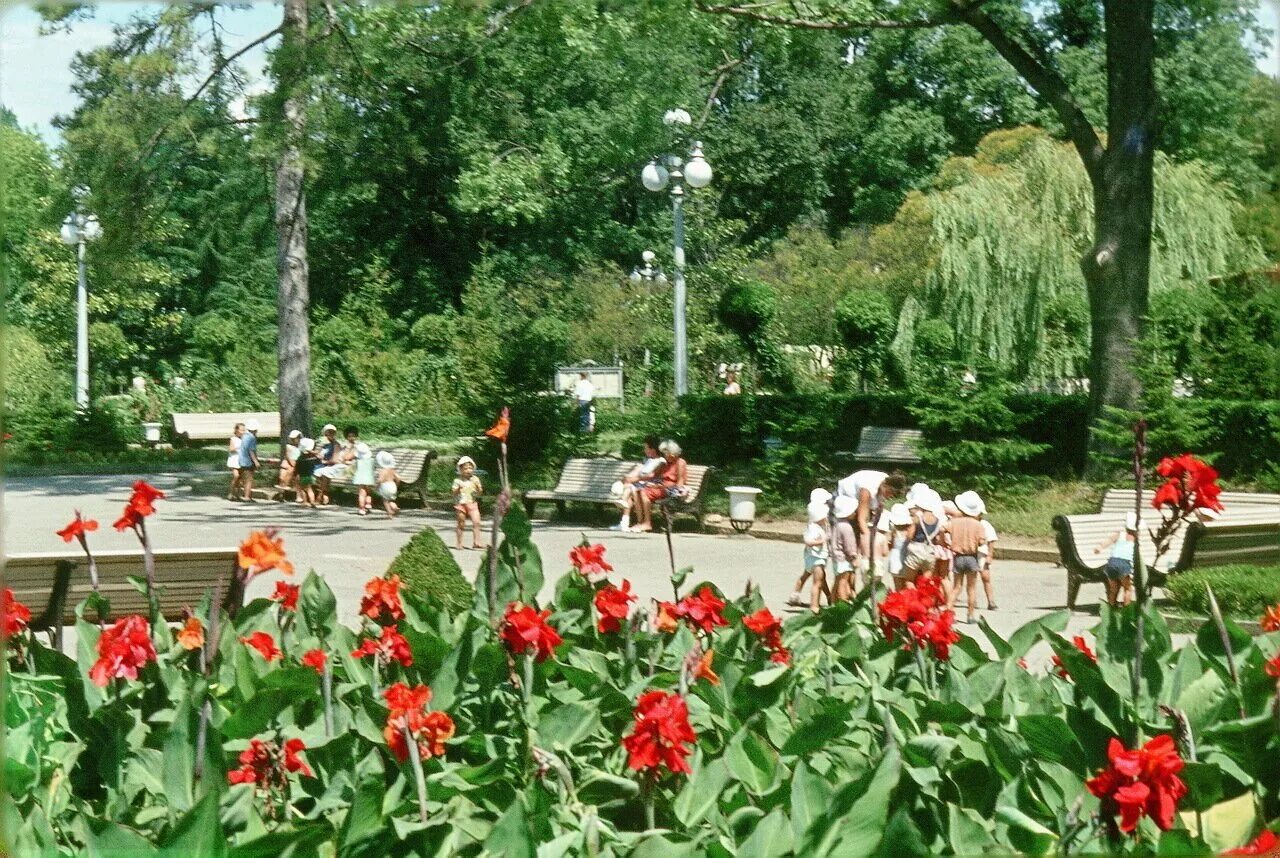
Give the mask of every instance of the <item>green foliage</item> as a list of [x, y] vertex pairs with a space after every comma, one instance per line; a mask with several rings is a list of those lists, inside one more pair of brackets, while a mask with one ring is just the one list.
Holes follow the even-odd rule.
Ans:
[[889, 347], [895, 330], [895, 318], [889, 298], [879, 291], [852, 291], [842, 298], [836, 308], [835, 321], [846, 351], [859, 377], [862, 391], [866, 392], [869, 381], [875, 381], [881, 374], [889, 353]]
[[722, 322], [728, 328], [747, 342], [762, 336], [774, 315], [776, 307], [776, 299], [772, 290], [765, 284], [753, 281], [745, 281], [731, 287], [723, 293], [719, 306], [719, 315]]
[[386, 576], [399, 575], [405, 592], [413, 597], [447, 612], [458, 612], [470, 606], [473, 590], [464, 577], [458, 564], [440, 536], [433, 528], [427, 527], [415, 534], [400, 551], [387, 569]]
[[1237, 617], [1256, 621], [1268, 607], [1280, 604], [1280, 567], [1239, 565], [1191, 569], [1168, 577], [1165, 588], [1176, 606], [1187, 613], [1204, 614], [1210, 610], [1207, 588], [1211, 588], [1223, 612]]

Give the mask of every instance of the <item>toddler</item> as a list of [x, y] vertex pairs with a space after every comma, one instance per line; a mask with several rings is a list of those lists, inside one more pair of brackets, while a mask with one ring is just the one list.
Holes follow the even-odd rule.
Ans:
[[829, 604], [833, 601], [826, 582], [826, 569], [830, 555], [830, 534], [828, 516], [829, 509], [826, 503], [811, 503], [807, 510], [809, 522], [804, 533], [804, 572], [812, 577], [810, 596], [810, 608], [816, 614], [819, 610], [821, 596], [825, 595]]
[[394, 456], [389, 452], [384, 450], [377, 453], [376, 464], [378, 469], [376, 474], [377, 490], [383, 501], [384, 508], [389, 518], [394, 518], [398, 511], [397, 499], [399, 478], [395, 469], [396, 463]]
[[315, 472], [320, 463], [320, 459], [315, 450], [316, 444], [315, 440], [310, 438], [302, 438], [298, 444], [299, 452], [295, 467], [298, 485], [297, 500], [298, 504], [305, 504], [313, 508], [317, 508], [315, 488]]
[[1124, 532], [1117, 531], [1106, 541], [1093, 550], [1096, 555], [1110, 546], [1111, 552], [1104, 568], [1108, 602], [1112, 607], [1127, 606], [1132, 599], [1132, 578], [1134, 553], [1139, 526], [1139, 522], [1135, 512], [1127, 512]]
[[842, 495], [835, 498], [833, 512], [835, 520], [834, 538], [835, 584], [834, 600], [848, 600], [856, 590], [860, 589], [861, 557], [858, 549], [856, 533], [851, 519], [856, 514], [858, 505], [857, 500], [849, 495]]
[[456, 514], [456, 549], [463, 550], [463, 534], [466, 521], [470, 518], [473, 534], [473, 549], [477, 550], [485, 548], [481, 543], [481, 515], [477, 498], [484, 492], [480, 479], [475, 474], [476, 466], [474, 460], [468, 456], [463, 456], [458, 460], [457, 468], [458, 477], [452, 482], [451, 493], [455, 499], [454, 507]]
[[375, 462], [371, 448], [364, 441], [360, 441], [355, 444], [355, 465], [352, 481], [357, 490], [358, 514], [362, 516], [367, 516], [373, 505], [373, 495], [376, 483], [375, 474]]
[[[806, 583], [811, 576], [807, 568], [798, 579], [792, 593], [788, 598], [787, 605], [801, 607], [805, 604], [803, 592]], [[832, 494], [824, 488], [816, 488], [811, 491], [809, 498], [809, 510], [813, 509], [815, 504], [820, 504], [825, 507], [832, 501]], [[824, 582], [824, 589], [829, 603], [830, 593]]]
[[884, 550], [887, 555], [887, 570], [895, 590], [901, 590], [913, 585], [916, 573], [904, 564], [905, 550], [912, 521], [910, 510], [907, 503], [898, 503], [891, 508], [886, 522], [888, 530], [884, 537]]

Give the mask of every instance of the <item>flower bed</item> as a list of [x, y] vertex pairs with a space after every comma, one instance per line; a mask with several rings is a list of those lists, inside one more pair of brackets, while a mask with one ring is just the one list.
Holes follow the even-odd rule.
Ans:
[[[471, 609], [451, 614], [401, 590], [397, 577], [369, 581], [356, 630], [341, 626], [330, 587], [314, 572], [242, 607], [210, 598], [177, 627], [137, 616], [98, 626], [92, 604], [82, 606], [76, 660], [44, 647], [24, 626], [31, 616], [8, 598], [0, 605], [9, 639], [5, 797], [12, 853], [233, 854], [613, 855], [662, 851], [725, 855], [973, 854], [990, 851], [1196, 854], [1265, 840], [1280, 815], [1280, 625], [1253, 639], [1228, 621], [1204, 624], [1193, 643], [1175, 651], [1161, 616], [1150, 608], [1106, 609], [1092, 633], [1067, 641], [1065, 612], [1047, 615], [1004, 639], [981, 625], [994, 656], [952, 627], [953, 618], [928, 587], [856, 601], [780, 622], [753, 591], [735, 599], [674, 572], [672, 600], [643, 605], [598, 547], [585, 545], [545, 606], [533, 601], [543, 582], [543, 565], [526, 527], [511, 527]], [[290, 569], [279, 534], [256, 533], [242, 547], [238, 580], [219, 582], [216, 593], [233, 592], [264, 569]], [[142, 494], [117, 525], [144, 532], [157, 498]], [[1031, 673], [1024, 657], [1040, 641], [1052, 648], [1054, 665]], [[66, 532], [87, 547], [93, 529], [79, 518]]]

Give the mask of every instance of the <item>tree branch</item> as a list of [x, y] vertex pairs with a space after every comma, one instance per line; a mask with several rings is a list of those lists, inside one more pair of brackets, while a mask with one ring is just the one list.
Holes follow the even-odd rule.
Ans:
[[508, 18], [533, 4], [534, 0], [518, 0], [512, 5], [500, 10], [493, 15], [485, 29], [485, 36], [491, 36], [495, 35], [502, 30]]
[[730, 59], [726, 53], [726, 62], [712, 70], [712, 74], [717, 75], [710, 91], [703, 110], [695, 126], [701, 128], [707, 120], [720, 90], [733, 70], [744, 62], [743, 58]]

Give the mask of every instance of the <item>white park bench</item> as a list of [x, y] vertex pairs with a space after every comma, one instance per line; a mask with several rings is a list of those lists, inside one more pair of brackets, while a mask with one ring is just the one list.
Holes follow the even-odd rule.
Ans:
[[171, 418], [175, 443], [187, 444], [206, 441], [221, 441], [225, 443], [230, 437], [236, 424], [256, 420], [259, 424], [258, 438], [281, 438], [281, 420], [278, 412], [221, 412], [219, 413], [172, 413]]

